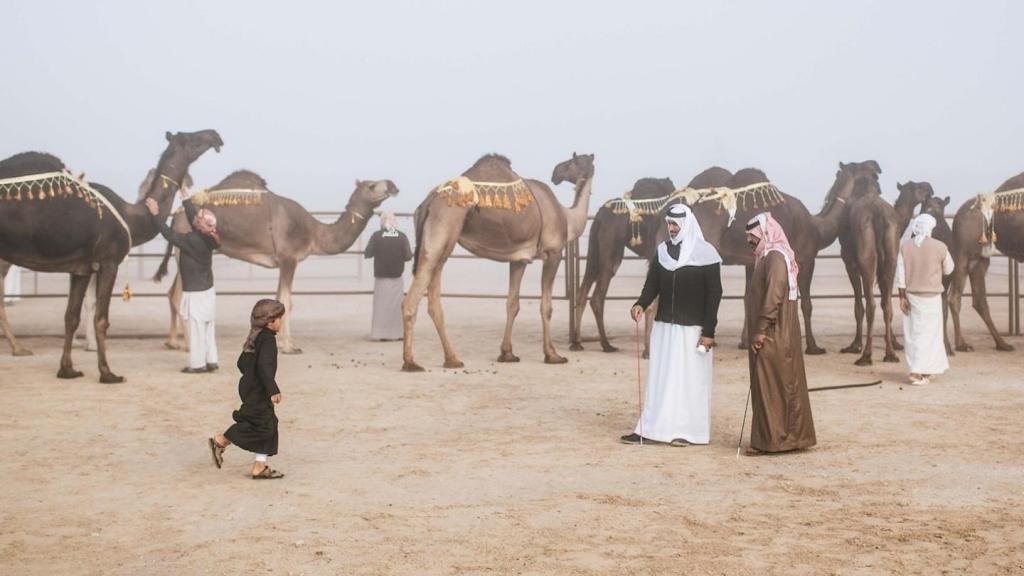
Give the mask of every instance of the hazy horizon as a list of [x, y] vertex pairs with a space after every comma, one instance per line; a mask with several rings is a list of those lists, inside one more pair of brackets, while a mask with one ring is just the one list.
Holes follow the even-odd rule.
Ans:
[[[929, 180], [939, 195], [953, 196], [952, 209], [978, 191], [991, 190], [1024, 168], [1017, 139], [1024, 126], [1017, 109], [1024, 82], [1019, 70], [1024, 39], [1015, 29], [1024, 18], [1024, 5], [1012, 2], [866, 2], [842, 5], [818, 2], [639, 3], [583, 2], [392, 2], [324, 5], [259, 2], [189, 2], [170, 3], [112, 2], [5, 2], [0, 11], [7, 25], [0, 43], [8, 57], [0, 157], [32, 149], [48, 151], [129, 199], [164, 147], [163, 132], [217, 128], [226, 143], [222, 154], [207, 153], [191, 169], [197, 187], [210, 186], [235, 169], [248, 168], [263, 174], [272, 190], [300, 201], [310, 210], [340, 210], [357, 179], [392, 178], [403, 192], [383, 207], [410, 211], [435, 184], [459, 174], [484, 152], [505, 153], [521, 175], [549, 181], [553, 166], [575, 151], [597, 155], [592, 214], [603, 200], [622, 194], [640, 177], [671, 177], [678, 188], [707, 166], [760, 167], [781, 188], [817, 210], [840, 161], [879, 160], [884, 194], [893, 200], [896, 181]], [[561, 202], [571, 202], [570, 186], [558, 187]]]

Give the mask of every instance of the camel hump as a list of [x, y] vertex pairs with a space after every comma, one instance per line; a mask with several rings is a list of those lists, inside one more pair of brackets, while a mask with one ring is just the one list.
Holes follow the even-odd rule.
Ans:
[[250, 170], [241, 169], [230, 174], [209, 190], [213, 191], [227, 189], [268, 190], [266, 181], [256, 173]]
[[689, 183], [687, 187], [698, 190], [703, 189], [726, 186], [734, 175], [728, 170], [717, 166], [713, 166], [696, 175]]
[[1024, 172], [1019, 174], [1008, 179], [996, 189], [996, 193], [1006, 191], [1024, 189]]
[[17, 154], [0, 161], [0, 178], [10, 178], [50, 172], [59, 172], [65, 170], [65, 165], [60, 159], [49, 153], [30, 151]]
[[507, 157], [494, 153], [483, 155], [467, 170], [462, 175], [475, 182], [497, 182], [502, 183], [509, 182], [513, 182], [522, 178], [512, 169], [511, 162]]
[[670, 178], [641, 178], [635, 182], [630, 194], [631, 199], [644, 199], [659, 198], [670, 195], [675, 191], [675, 186]]
[[730, 188], [735, 189], [758, 183], [770, 181], [767, 176], [762, 170], [755, 168], [745, 168], [736, 172], [730, 179], [727, 185]]

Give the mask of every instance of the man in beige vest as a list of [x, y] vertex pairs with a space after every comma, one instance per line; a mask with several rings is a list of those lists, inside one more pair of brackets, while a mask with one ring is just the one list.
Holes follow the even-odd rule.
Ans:
[[954, 264], [945, 244], [930, 237], [937, 221], [931, 215], [921, 214], [911, 221], [901, 243], [897, 262], [896, 283], [900, 296], [901, 309], [904, 315], [903, 326], [905, 342], [905, 352], [910, 373], [910, 382], [914, 385], [924, 385], [929, 383], [929, 377], [943, 373], [949, 367], [943, 340], [942, 279], [953, 271]]

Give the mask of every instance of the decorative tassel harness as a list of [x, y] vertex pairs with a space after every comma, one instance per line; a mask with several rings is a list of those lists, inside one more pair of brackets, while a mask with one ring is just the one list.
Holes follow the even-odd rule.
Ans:
[[43, 201], [48, 199], [77, 197], [95, 210], [98, 218], [103, 220], [105, 207], [122, 226], [127, 234], [130, 248], [132, 244], [131, 231], [122, 216], [106, 197], [91, 187], [85, 180], [85, 173], [81, 174], [76, 178], [68, 170], [58, 172], [50, 172], [10, 178], [0, 179], [0, 201]]
[[212, 190], [206, 189], [192, 195], [192, 201], [195, 206], [201, 206], [208, 205], [212, 206], [241, 205], [258, 205], [262, 204], [264, 195], [267, 191], [260, 189], [218, 189]]
[[508, 183], [492, 182], [475, 182], [464, 176], [447, 181], [436, 189], [438, 195], [442, 198], [447, 200], [449, 206], [470, 207], [475, 206], [507, 210], [519, 213], [535, 201], [532, 193], [521, 178]]
[[603, 204], [615, 214], [628, 215], [631, 228], [630, 246], [642, 245], [642, 237], [640, 231], [642, 221], [647, 217], [658, 214], [669, 204], [679, 199], [690, 206], [709, 201], [718, 201], [729, 213], [729, 225], [734, 220], [737, 210], [766, 210], [786, 201], [780, 192], [771, 182], [761, 182], [735, 189], [720, 187], [702, 189], [684, 188], [665, 196], [647, 199], [633, 199], [628, 191], [620, 198], [613, 199]]
[[1024, 188], [992, 193], [979, 193], [971, 209], [980, 209], [983, 217], [983, 227], [979, 243], [991, 246], [997, 242], [997, 235], [995, 230], [993, 217], [995, 212], [1010, 213], [1024, 210]]

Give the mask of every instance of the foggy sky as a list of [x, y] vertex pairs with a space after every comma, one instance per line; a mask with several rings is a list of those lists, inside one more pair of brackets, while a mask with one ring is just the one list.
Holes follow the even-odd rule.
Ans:
[[[1022, 108], [1024, 37], [1018, 32], [1024, 9], [1020, 2], [838, 2], [384, 1], [378, 2], [136, 1], [4, 1], [0, 6], [0, 46], [5, 73], [0, 94], [0, 158], [26, 150], [46, 150], [130, 199], [164, 147], [163, 132], [217, 128], [226, 143], [221, 155], [209, 152], [192, 167], [197, 186], [211, 186], [232, 170], [249, 167], [264, 176], [273, 190], [319, 210], [341, 209], [355, 178], [392, 178], [403, 192], [384, 207], [411, 210], [433, 186], [464, 171], [480, 154], [495, 151], [509, 156], [520, 175], [549, 181], [553, 166], [575, 152], [597, 154], [592, 214], [600, 201], [623, 193], [640, 176], [672, 177], [678, 188], [709, 165], [761, 167], [778, 186], [817, 210], [840, 161], [878, 160], [883, 167], [883, 193], [892, 201], [897, 180], [928, 180], [957, 206], [975, 192], [990, 190], [1024, 169]], [[569, 204], [571, 188], [564, 183], [558, 196]]]

